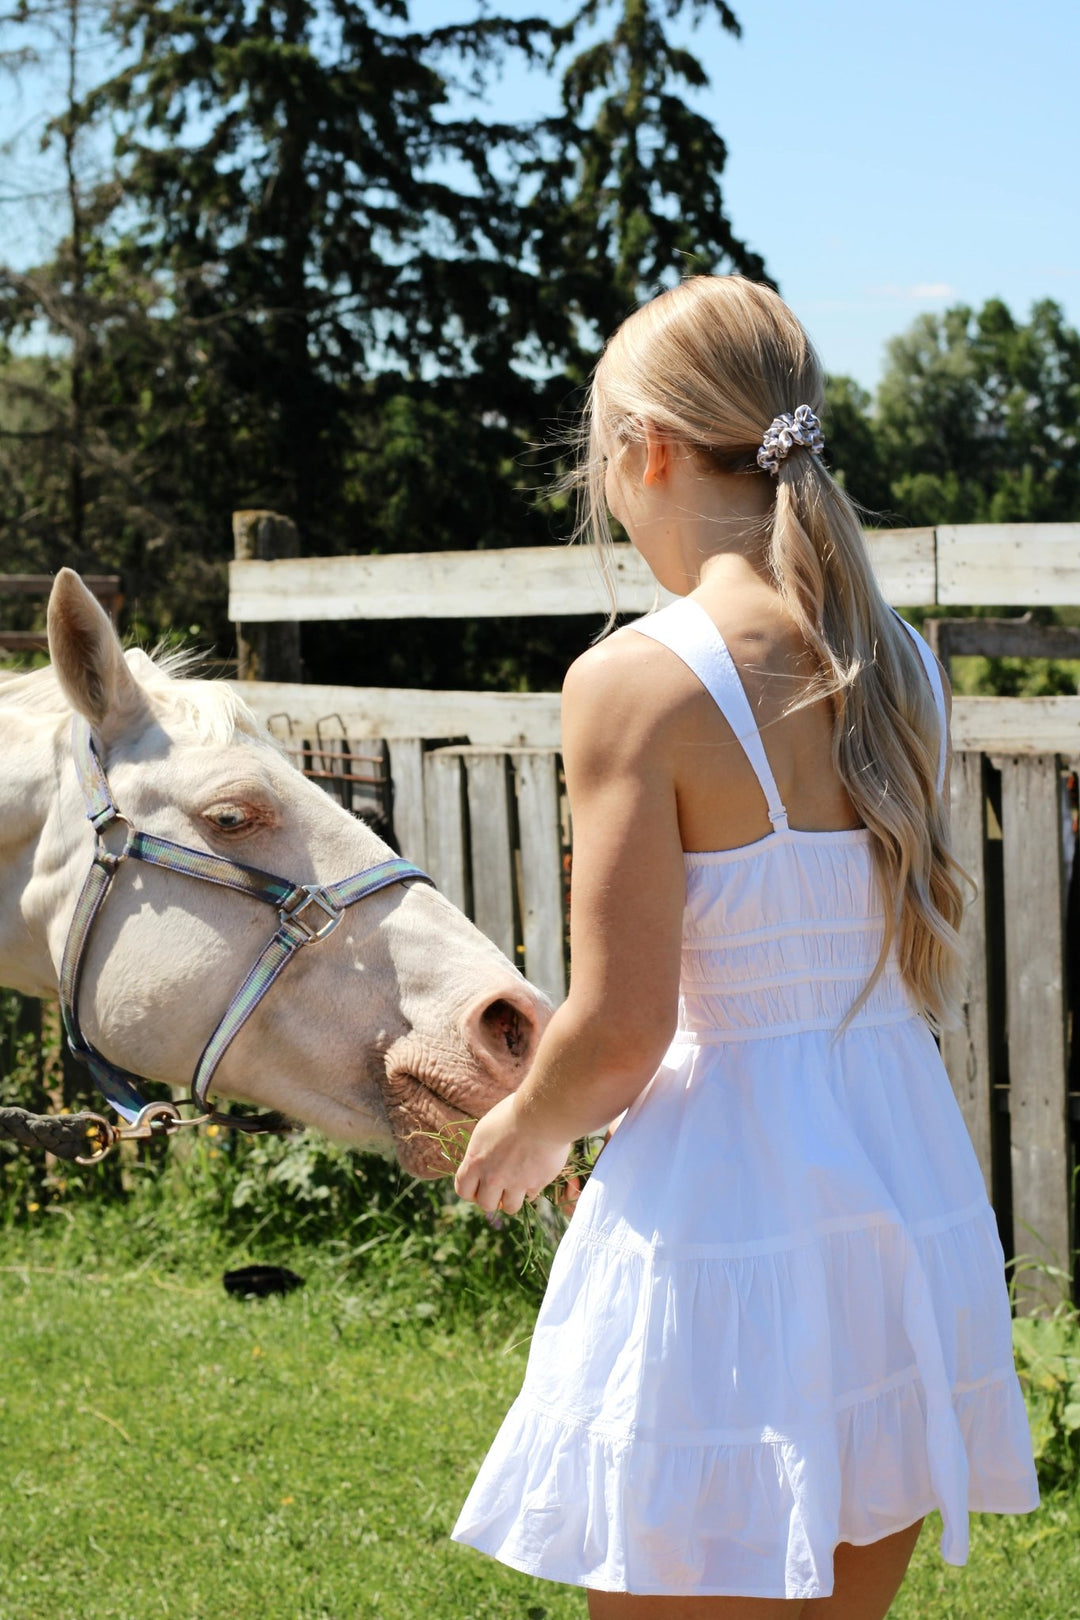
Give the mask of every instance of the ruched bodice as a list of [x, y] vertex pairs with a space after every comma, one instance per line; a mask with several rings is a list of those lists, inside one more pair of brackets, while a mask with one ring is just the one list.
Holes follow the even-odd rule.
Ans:
[[[805, 1030], [837, 1030], [870, 978], [882, 947], [884, 920], [876, 890], [869, 834], [863, 830], [814, 833], [783, 829], [750, 846], [727, 851], [686, 855], [687, 898], [683, 924], [679, 1034], [703, 1041], [745, 1040]], [[892, 953], [853, 1022], [858, 1027], [910, 1018], [916, 1014]]]
[[[828, 1596], [837, 1542], [869, 1544], [940, 1508], [944, 1557], [965, 1561], [968, 1511], [1028, 1512], [1039, 1501], [1025, 1413], [1012, 1362], [1010, 1314], [995, 1219], [936, 1045], [892, 958], [847, 1026], [843, 1026], [881, 952], [883, 918], [868, 833], [792, 831], [731, 657], [704, 610], [685, 600], [637, 625], [685, 660], [720, 706], [762, 785], [773, 833], [746, 848], [687, 854], [678, 1030], [665, 1059], [602, 1153], [557, 1253], [532, 1342], [524, 1385], [486, 1459], [453, 1534], [521, 1570], [601, 1590], [796, 1599]], [[939, 785], [945, 760], [944, 699], [932, 657], [915, 639], [935, 692], [941, 729]]]

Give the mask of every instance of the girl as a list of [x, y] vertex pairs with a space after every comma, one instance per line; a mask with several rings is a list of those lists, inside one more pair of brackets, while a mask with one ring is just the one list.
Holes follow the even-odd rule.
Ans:
[[898, 1588], [926, 1512], [941, 1510], [945, 1559], [966, 1560], [968, 1511], [1028, 1512], [1038, 1503], [1025, 1413], [1012, 1364], [1009, 1308], [994, 1215], [931, 1031], [955, 1016], [961, 896], [947, 826], [947, 694], [927, 645], [888, 609], [873, 578], [854, 508], [820, 461], [823, 373], [801, 325], [772, 291], [735, 277], [694, 277], [644, 306], [615, 333], [596, 371], [588, 409], [584, 480], [594, 537], [608, 540], [605, 500], [674, 602], [586, 652], [564, 686], [564, 759], [574, 821], [572, 990], [548, 1027], [526, 1083], [477, 1124], [455, 1184], [484, 1209], [515, 1211], [557, 1175], [573, 1141], [630, 1110], [602, 1155], [556, 1257], [521, 1393], [487, 1457], [454, 1534], [519, 1569], [587, 1587], [592, 1620], [760, 1620], [797, 1615], [881, 1620]]

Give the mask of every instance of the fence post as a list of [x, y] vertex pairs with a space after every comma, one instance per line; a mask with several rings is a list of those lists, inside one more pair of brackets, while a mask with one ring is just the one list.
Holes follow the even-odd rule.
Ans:
[[426, 870], [428, 862], [424, 788], [424, 748], [422, 739], [393, 739], [389, 744], [392, 787], [392, 823], [399, 852]]
[[[236, 625], [238, 678], [295, 683], [302, 681], [299, 622], [294, 621], [257, 624], [246, 633], [240, 624]], [[299, 552], [297, 528], [290, 519], [266, 510], [244, 510], [233, 513], [234, 558], [239, 561], [269, 561], [298, 556]]]
[[[1010, 1125], [1015, 1249], [1066, 1274], [1071, 1269], [1071, 1242], [1069, 1144], [1066, 1095], [1062, 836], [1058, 762], [1054, 754], [1002, 758], [1002, 827], [1004, 846], [1006, 985], [1010, 1097]], [[1038, 1269], [1020, 1271], [1016, 1292], [1023, 1312], [1051, 1309], [1069, 1292], [1067, 1281]]]
[[962, 1027], [942, 1032], [941, 1050], [986, 1182], [987, 1194], [994, 1199], [992, 1132], [992, 1104], [995, 1079], [990, 1024], [991, 994], [989, 972], [986, 903], [986, 838], [987, 834], [985, 760], [980, 752], [962, 751], [953, 756], [951, 780], [953, 847], [956, 860], [975, 885], [975, 893], [968, 896], [960, 928], [960, 947], [966, 977]]

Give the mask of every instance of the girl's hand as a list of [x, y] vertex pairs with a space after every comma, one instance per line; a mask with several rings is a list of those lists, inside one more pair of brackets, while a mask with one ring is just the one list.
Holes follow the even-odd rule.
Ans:
[[525, 1199], [533, 1199], [560, 1174], [569, 1158], [572, 1143], [554, 1143], [539, 1137], [531, 1127], [518, 1121], [516, 1097], [512, 1095], [503, 1099], [478, 1121], [473, 1130], [467, 1150], [455, 1176], [455, 1188], [459, 1196], [475, 1203], [488, 1214], [500, 1209], [511, 1214], [519, 1211]]

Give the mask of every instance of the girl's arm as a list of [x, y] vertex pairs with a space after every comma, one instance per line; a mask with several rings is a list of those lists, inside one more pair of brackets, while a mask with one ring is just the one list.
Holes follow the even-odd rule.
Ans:
[[569, 671], [563, 694], [563, 754], [574, 829], [571, 922], [572, 972], [570, 993], [543, 1035], [532, 1068], [519, 1090], [492, 1109], [476, 1126], [454, 1183], [459, 1194], [486, 1209], [514, 1210], [558, 1176], [574, 1139], [599, 1130], [629, 1105], [654, 1074], [676, 1026], [685, 877], [676, 803], [674, 754], [681, 741], [681, 698], [669, 694], [671, 665], [663, 650], [629, 631], [587, 652]]

